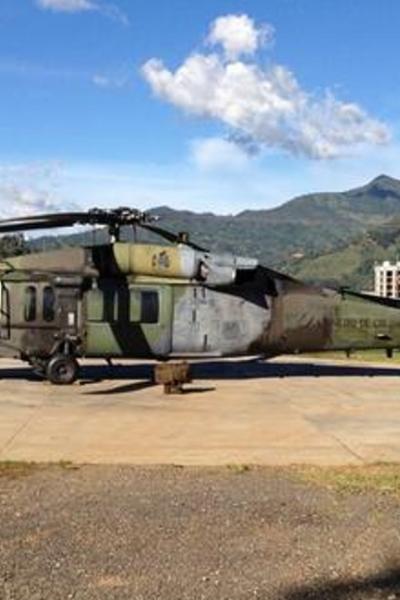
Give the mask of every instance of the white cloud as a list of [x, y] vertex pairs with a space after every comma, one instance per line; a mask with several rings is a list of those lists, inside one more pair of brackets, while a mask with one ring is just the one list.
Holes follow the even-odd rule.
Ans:
[[57, 12], [68, 12], [72, 13], [77, 12], [93, 10], [98, 10], [98, 5], [90, 0], [36, 0], [37, 5], [41, 8], [51, 10]]
[[27, 216], [35, 214], [65, 210], [71, 210], [75, 208], [75, 204], [64, 200], [59, 190], [59, 181], [61, 172], [60, 167], [57, 163], [33, 163], [29, 164], [0, 165], [0, 211], [3, 218], [18, 216]]
[[265, 24], [259, 27], [256, 26], [253, 20], [246, 14], [241, 15], [230, 15], [218, 17], [211, 25], [207, 41], [211, 45], [222, 45], [228, 59], [235, 59], [242, 54], [254, 54], [258, 48], [273, 41], [274, 29], [270, 24]]
[[125, 26], [129, 26], [129, 19], [116, 5], [106, 3], [96, 0], [36, 0], [36, 5], [43, 10], [49, 10], [56, 12], [75, 13], [89, 11], [96, 11], [104, 16], [120, 23]]
[[130, 78], [128, 74], [123, 74], [121, 71], [121, 74], [114, 75], [94, 74], [91, 78], [92, 83], [98, 87], [106, 89], [109, 88], [122, 88], [129, 84]]
[[54, 66], [32, 62], [23, 61], [12, 59], [0, 59], [0, 74], [5, 74], [25, 78], [40, 79], [51, 79], [84, 84], [90, 82], [95, 85], [102, 88], [122, 88], [129, 85], [132, 79], [132, 70], [130, 66], [125, 64], [108, 68], [93, 74], [88, 68], [69, 68]]
[[2, 217], [27, 216], [41, 213], [54, 212], [61, 209], [57, 203], [49, 192], [45, 190], [39, 190], [16, 184], [0, 185], [0, 202], [2, 209]]
[[195, 164], [202, 169], [208, 171], [219, 170], [234, 170], [241, 169], [247, 165], [249, 161], [248, 156], [239, 145], [223, 138], [213, 137], [194, 140], [191, 145], [192, 157]]
[[98, 4], [97, 9], [102, 15], [112, 20], [113, 20], [126, 27], [130, 26], [130, 21], [127, 15], [117, 6], [113, 4]]
[[327, 90], [321, 97], [305, 91], [288, 68], [278, 64], [265, 68], [255, 62], [233, 59], [231, 54], [252, 53], [260, 43], [260, 34], [250, 19], [246, 27], [236, 27], [237, 19], [245, 19], [241, 17], [222, 17], [213, 23], [210, 36], [214, 43], [222, 43], [224, 50], [231, 58], [220, 52], [190, 54], [174, 72], [166, 68], [161, 60], [152, 58], [143, 65], [142, 72], [152, 89], [158, 96], [190, 114], [213, 119], [227, 126], [234, 135], [244, 136], [263, 147], [278, 149], [294, 155], [320, 159], [332, 158], [345, 155], [362, 145], [378, 145], [388, 143], [390, 136], [389, 128], [383, 123], [369, 116], [365, 110], [354, 102], [343, 102]]

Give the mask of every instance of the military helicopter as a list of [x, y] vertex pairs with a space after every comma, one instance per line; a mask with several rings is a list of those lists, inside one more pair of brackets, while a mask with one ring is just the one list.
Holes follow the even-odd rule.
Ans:
[[[211, 252], [193, 243], [185, 233], [176, 234], [154, 224], [154, 216], [131, 207], [108, 210], [95, 209], [84, 212], [49, 214], [0, 221], [0, 233], [82, 225], [105, 226], [111, 236], [108, 244], [61, 249], [15, 257], [0, 262], [0, 356], [18, 358], [30, 363], [35, 370], [54, 384], [71, 384], [78, 378], [79, 358], [100, 357], [110, 361], [115, 357], [152, 358], [161, 360], [259, 355], [271, 357], [279, 354], [329, 350], [385, 349], [389, 355], [400, 346], [400, 302], [345, 290], [336, 290], [310, 285], [261, 265], [255, 259]], [[171, 245], [122, 242], [120, 233], [123, 226], [139, 227], [160, 236]]]

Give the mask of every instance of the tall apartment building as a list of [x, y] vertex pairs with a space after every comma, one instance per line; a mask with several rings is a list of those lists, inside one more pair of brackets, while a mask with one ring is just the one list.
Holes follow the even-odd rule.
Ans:
[[390, 263], [390, 261], [384, 261], [383, 263], [375, 265], [374, 269], [375, 273], [375, 295], [393, 298], [400, 298], [400, 260], [395, 263]]

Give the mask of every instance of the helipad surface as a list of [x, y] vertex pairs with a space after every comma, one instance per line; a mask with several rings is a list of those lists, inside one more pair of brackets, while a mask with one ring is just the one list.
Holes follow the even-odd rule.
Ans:
[[35, 378], [27, 368], [15, 361], [0, 360], [0, 460], [57, 461], [64, 460], [85, 463], [174, 464], [189, 465], [254, 464], [283, 465], [297, 463], [322, 464], [353, 464], [383, 461], [400, 461], [400, 368], [352, 363], [319, 361], [289, 357], [266, 362], [240, 360], [209, 362], [195, 365], [195, 379], [182, 396], [165, 396], [161, 388], [148, 382], [151, 364], [146, 362], [125, 362], [112, 370], [100, 364], [85, 364], [81, 382], [69, 387], [54, 387]]

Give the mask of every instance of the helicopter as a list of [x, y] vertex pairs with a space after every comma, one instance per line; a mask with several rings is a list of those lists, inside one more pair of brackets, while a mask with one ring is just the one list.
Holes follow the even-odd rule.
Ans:
[[[117, 357], [159, 360], [230, 357], [259, 355], [268, 358], [282, 354], [337, 350], [384, 349], [389, 357], [400, 344], [400, 301], [378, 297], [345, 289], [335, 289], [309, 284], [262, 265], [256, 259], [212, 252], [194, 243], [186, 233], [174, 233], [156, 225], [154, 215], [132, 208], [118, 208], [38, 215], [0, 221], [0, 234], [81, 225], [100, 226], [108, 228], [110, 243], [52, 250], [5, 259], [0, 262], [0, 357], [18, 358], [29, 363], [36, 372], [53, 384], [72, 384], [79, 376], [79, 358], [103, 358], [110, 362]], [[125, 226], [144, 229], [164, 238], [161, 244], [121, 241], [121, 229]]]

